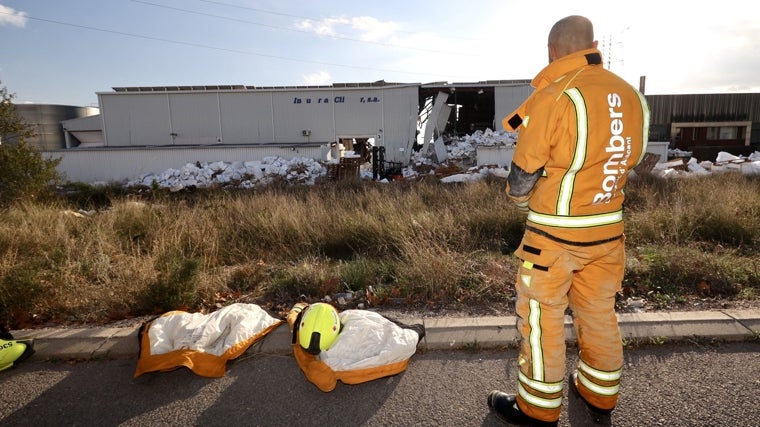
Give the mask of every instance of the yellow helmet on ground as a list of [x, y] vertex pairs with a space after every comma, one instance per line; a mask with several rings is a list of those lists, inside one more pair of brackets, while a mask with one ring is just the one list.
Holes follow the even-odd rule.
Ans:
[[7, 369], [24, 360], [34, 353], [33, 342], [32, 340], [8, 340], [0, 338], [0, 371]]
[[332, 305], [325, 303], [316, 303], [309, 306], [305, 309], [298, 325], [298, 336], [299, 344], [307, 351], [312, 354], [317, 355], [323, 350], [330, 348], [337, 338], [341, 328], [339, 315], [337, 311]]

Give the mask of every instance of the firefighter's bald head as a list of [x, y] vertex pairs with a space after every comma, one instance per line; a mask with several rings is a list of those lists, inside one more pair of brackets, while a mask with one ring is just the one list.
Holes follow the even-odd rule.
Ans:
[[576, 15], [572, 15], [564, 18], [555, 23], [551, 29], [548, 37], [549, 59], [550, 63], [569, 54], [585, 49], [596, 48], [597, 43], [594, 39], [593, 28], [593, 24], [588, 18]]

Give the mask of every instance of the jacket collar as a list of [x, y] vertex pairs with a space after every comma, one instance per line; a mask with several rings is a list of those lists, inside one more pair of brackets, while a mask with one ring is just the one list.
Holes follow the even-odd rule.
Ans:
[[601, 52], [597, 49], [593, 48], [576, 52], [554, 61], [547, 66], [532, 80], [531, 85], [538, 90], [543, 88], [556, 81], [567, 74], [571, 71], [587, 65], [601, 65], [602, 61]]

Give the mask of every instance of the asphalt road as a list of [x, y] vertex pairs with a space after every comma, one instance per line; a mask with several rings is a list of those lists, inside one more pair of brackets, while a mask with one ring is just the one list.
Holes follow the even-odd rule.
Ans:
[[[227, 374], [222, 378], [212, 379], [200, 377], [184, 368], [169, 372], [146, 374], [134, 379], [135, 360], [68, 362], [27, 361], [12, 369], [0, 372], [0, 393], [2, 426], [161, 426], [165, 425], [326, 426], [486, 426], [502, 424], [486, 407], [486, 395], [491, 389], [514, 390], [516, 374], [516, 350], [490, 351], [429, 351], [415, 353], [406, 372], [396, 376], [356, 385], [339, 384], [333, 392], [323, 393], [305, 379], [292, 355], [247, 353], [229, 364]], [[718, 344], [698, 343], [651, 345], [627, 350], [621, 401], [612, 418], [612, 426], [760, 426], [760, 342], [751, 342]], [[583, 426], [589, 421], [582, 404], [566, 393], [560, 425]], [[569, 347], [568, 367], [575, 365], [574, 349]]]

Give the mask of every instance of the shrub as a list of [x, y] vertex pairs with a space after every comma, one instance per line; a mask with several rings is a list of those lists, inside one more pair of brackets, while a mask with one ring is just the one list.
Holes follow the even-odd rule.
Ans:
[[355, 259], [347, 261], [341, 261], [340, 266], [340, 276], [347, 289], [351, 291], [358, 291], [363, 290], [375, 284], [383, 284], [389, 278], [393, 277], [392, 267], [389, 263], [377, 260], [361, 257], [356, 257]]
[[112, 203], [112, 199], [126, 194], [125, 189], [117, 184], [111, 184], [103, 186], [96, 186], [85, 183], [78, 182], [76, 183], [67, 183], [61, 186], [62, 194], [66, 201], [81, 209], [97, 209], [110, 207]]
[[15, 111], [15, 106], [12, 101], [15, 95], [10, 93], [5, 87], [0, 87], [0, 139], [2, 139], [0, 142], [6, 144], [10, 142], [15, 143], [34, 136], [33, 128], [18, 117]]
[[25, 144], [25, 139], [34, 136], [33, 128], [18, 117], [15, 113], [15, 107], [12, 101], [14, 95], [10, 94], [5, 87], [0, 87], [0, 148], [0, 207], [22, 199], [27, 200], [37, 199], [49, 193], [60, 180], [56, 168], [61, 159], [44, 159], [39, 151]]
[[61, 159], [45, 159], [39, 151], [23, 142], [15, 146], [0, 144], [0, 205], [6, 205], [22, 200], [26, 201], [43, 198], [52, 194], [55, 186], [61, 180], [56, 169]]
[[260, 288], [266, 284], [266, 278], [267, 274], [265, 262], [260, 261], [255, 263], [249, 263], [236, 267], [231, 273], [227, 283], [229, 289], [236, 292], [248, 292]]
[[275, 297], [289, 299], [297, 298], [302, 295], [312, 299], [335, 293], [341, 290], [339, 277], [333, 270], [331, 264], [324, 259], [311, 256], [300, 261], [283, 264], [280, 269], [273, 274], [271, 292]]
[[199, 279], [200, 262], [193, 259], [186, 259], [178, 252], [173, 251], [159, 257], [156, 263], [156, 268], [158, 272], [158, 276], [154, 282], [149, 283], [144, 293], [144, 307], [148, 310], [154, 312], [163, 312], [175, 310], [187, 310], [193, 307], [198, 300], [197, 290]]
[[33, 266], [25, 264], [22, 264], [6, 273], [0, 282], [0, 319], [6, 319], [12, 328], [17, 326], [18, 322], [28, 320], [37, 304], [42, 297], [43, 291], [39, 281], [36, 276], [38, 269]]

